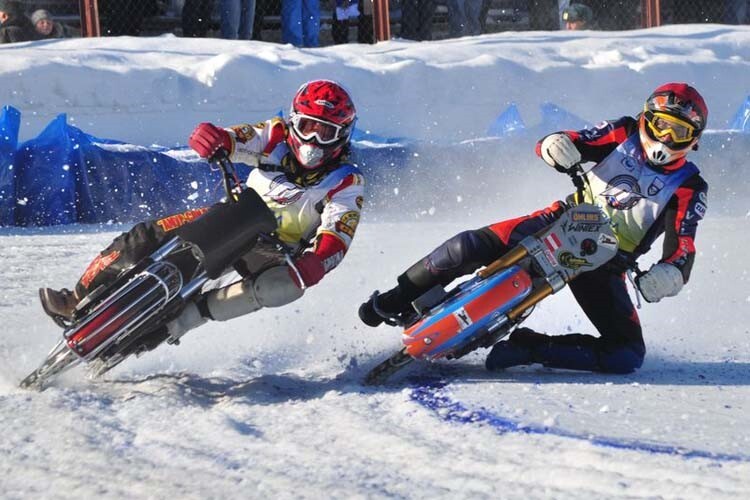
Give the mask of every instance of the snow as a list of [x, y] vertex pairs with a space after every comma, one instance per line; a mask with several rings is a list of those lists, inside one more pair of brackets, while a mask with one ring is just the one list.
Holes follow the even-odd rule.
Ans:
[[[225, 323], [212, 323], [186, 336], [179, 347], [164, 347], [115, 369], [104, 381], [91, 382], [73, 370], [42, 394], [17, 389], [18, 380], [35, 368], [60, 335], [38, 306], [36, 288], [71, 286], [92, 257], [124, 228], [116, 225], [0, 229], [0, 317], [4, 326], [0, 347], [0, 495], [4, 498], [239, 498], [749, 498], [750, 490], [750, 302], [748, 298], [748, 183], [741, 175], [750, 151], [749, 137], [723, 131], [750, 90], [750, 27], [690, 25], [629, 32], [508, 33], [430, 43], [394, 42], [303, 50], [284, 45], [161, 37], [55, 41], [0, 46], [0, 102], [22, 110], [22, 138], [34, 137], [58, 112], [88, 133], [141, 145], [182, 146], [192, 127], [201, 120], [227, 124], [259, 120], [285, 109], [297, 85], [310, 78], [340, 79], [353, 93], [359, 110], [358, 128], [380, 138], [399, 138], [395, 145], [368, 138], [356, 147], [376, 146], [383, 164], [368, 166], [385, 186], [378, 205], [367, 207], [352, 249], [342, 265], [298, 302]], [[667, 80], [687, 80], [703, 92], [710, 106], [709, 131], [694, 158], [711, 186], [709, 211], [697, 238], [698, 253], [692, 280], [680, 296], [640, 309], [649, 354], [641, 371], [623, 377], [523, 367], [489, 375], [482, 367], [484, 350], [454, 362], [416, 365], [383, 388], [364, 387], [360, 382], [366, 370], [398, 348], [399, 333], [387, 327], [369, 329], [358, 323], [356, 308], [375, 288], [386, 290], [406, 267], [453, 233], [535, 209], [569, 192], [568, 182], [547, 168], [533, 155], [533, 137], [501, 141], [484, 137], [489, 124], [512, 102], [531, 129], [540, 123], [539, 105], [549, 101], [590, 123], [638, 112], [648, 91]], [[566, 290], [539, 305], [527, 325], [545, 332], [594, 331]], [[657, 259], [656, 250], [641, 265]]]

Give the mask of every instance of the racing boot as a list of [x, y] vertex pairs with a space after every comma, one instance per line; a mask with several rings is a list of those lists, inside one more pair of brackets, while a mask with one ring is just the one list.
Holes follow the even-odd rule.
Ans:
[[362, 322], [371, 327], [376, 327], [385, 322], [391, 326], [408, 324], [412, 322], [417, 315], [416, 311], [412, 306], [412, 301], [421, 294], [415, 289], [407, 284], [400, 283], [400, 284], [388, 291], [381, 294], [375, 293], [365, 302], [360, 307], [358, 313]]
[[60, 290], [56, 290], [49, 288], [39, 288], [39, 295], [41, 304], [45, 313], [51, 317], [55, 323], [64, 328], [71, 324], [76, 306], [79, 302], [79, 300], [74, 292], [64, 288]]
[[539, 333], [529, 328], [521, 327], [513, 331], [507, 340], [504, 340], [494, 345], [487, 357], [485, 363], [486, 368], [491, 371], [497, 371], [514, 366], [525, 365], [529, 365], [537, 361], [534, 355], [534, 351], [540, 347], [549, 343], [550, 337], [544, 334]]

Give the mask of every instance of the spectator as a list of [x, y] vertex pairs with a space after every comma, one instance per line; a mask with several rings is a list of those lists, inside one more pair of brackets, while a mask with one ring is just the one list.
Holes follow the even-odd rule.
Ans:
[[31, 21], [36, 31], [38, 40], [39, 39], [69, 38], [73, 36], [68, 27], [59, 22], [55, 21], [49, 11], [42, 9], [40, 9], [33, 12], [31, 16]]
[[221, 0], [220, 4], [221, 8], [221, 36], [225, 39], [233, 39], [248, 40], [252, 39], [256, 2], [255, 0]]
[[401, 27], [401, 37], [407, 39], [421, 41], [432, 40], [432, 28], [433, 18], [436, 6], [434, 0], [403, 0], [402, 4]]
[[263, 41], [263, 31], [265, 19], [265, 14], [270, 10], [271, 6], [272, 0], [256, 0], [255, 4], [256, 6], [253, 24], [252, 37], [253, 40]]
[[359, 0], [359, 5], [360, 15], [358, 19], [357, 34], [357, 39], [358, 43], [372, 44], [375, 43], [374, 33], [373, 12], [373, 0]]
[[372, 0], [360, 0], [355, 4], [351, 2], [347, 3], [348, 0], [336, 0], [337, 7], [334, 11], [331, 32], [333, 40], [335, 44], [345, 44], [349, 42], [349, 37], [350, 19], [357, 17], [357, 42], [360, 43], [370, 44], [374, 43], [374, 36], [372, 12]]
[[183, 7], [181, 16], [182, 22], [182, 32], [184, 37], [206, 38], [211, 27], [211, 14], [215, 0], [185, 0]]
[[593, 15], [592, 11], [587, 5], [576, 3], [577, 4], [572, 4], [563, 10], [562, 18], [565, 23], [565, 30], [586, 30], [592, 28]]
[[332, 19], [331, 34], [334, 44], [343, 44], [348, 43], [349, 37], [350, 19], [360, 18], [359, 3], [351, 0], [336, 0]]
[[281, 11], [282, 43], [290, 43], [298, 47], [317, 47], [319, 43], [320, 19], [320, 5], [319, 0], [281, 0]]
[[750, 0], [726, 0], [725, 22], [729, 24], [748, 24], [750, 21]]
[[483, 0], [448, 0], [447, 4], [448, 12], [449, 33], [451, 37], [473, 36], [481, 34], [481, 26], [480, 21], [483, 5]]
[[11, 43], [34, 40], [37, 38], [34, 28], [31, 21], [23, 12], [21, 6], [18, 2], [11, 0], [0, 0], [0, 43]]

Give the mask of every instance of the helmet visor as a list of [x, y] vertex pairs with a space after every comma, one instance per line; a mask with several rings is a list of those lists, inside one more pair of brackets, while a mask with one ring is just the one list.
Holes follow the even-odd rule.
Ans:
[[655, 138], [669, 147], [674, 147], [678, 148], [688, 146], [696, 137], [696, 128], [690, 123], [665, 113], [658, 112], [646, 111], [644, 115], [647, 125], [650, 131]]
[[302, 140], [307, 141], [315, 139], [320, 144], [326, 145], [335, 143], [341, 138], [343, 127], [334, 123], [323, 120], [307, 115], [297, 113], [292, 115], [290, 121], [295, 132]]

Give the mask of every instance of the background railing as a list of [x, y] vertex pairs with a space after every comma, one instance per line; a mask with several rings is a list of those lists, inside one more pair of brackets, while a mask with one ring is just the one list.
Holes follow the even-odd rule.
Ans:
[[[353, 42], [371, 43], [378, 39], [397, 37], [419, 40], [432, 40], [483, 33], [530, 30], [553, 30], [562, 28], [561, 13], [570, 0], [318, 0], [320, 4], [319, 45]], [[91, 36], [148, 36], [172, 33], [178, 36], [221, 37], [221, 7], [226, 0], [21, 0], [28, 15], [37, 9], [47, 9], [58, 20]], [[625, 30], [667, 24], [696, 23], [750, 23], [750, 0], [572, 0], [589, 6], [593, 14], [592, 29], [607, 30]], [[252, 39], [282, 42], [282, 2], [300, 3], [304, 0], [234, 0], [255, 5]], [[350, 7], [355, 4], [360, 15], [344, 20], [338, 18], [343, 8]], [[461, 14], [472, 8], [478, 13], [473, 17], [479, 25], [472, 26], [472, 17]]]

